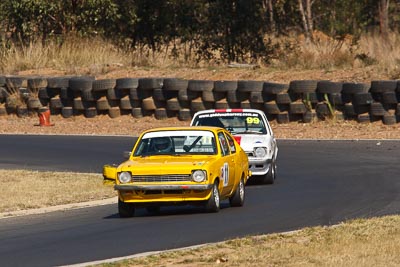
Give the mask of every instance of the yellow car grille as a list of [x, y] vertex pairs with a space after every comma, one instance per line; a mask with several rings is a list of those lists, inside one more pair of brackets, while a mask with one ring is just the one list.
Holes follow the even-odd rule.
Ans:
[[180, 182], [191, 181], [191, 175], [182, 175], [176, 174], [174, 175], [133, 175], [132, 177], [132, 181], [135, 182]]

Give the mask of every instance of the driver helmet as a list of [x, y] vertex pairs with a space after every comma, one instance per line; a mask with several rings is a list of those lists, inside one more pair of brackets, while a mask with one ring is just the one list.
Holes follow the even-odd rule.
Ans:
[[172, 142], [170, 138], [168, 137], [159, 137], [154, 139], [154, 146], [157, 152], [171, 152], [172, 146]]

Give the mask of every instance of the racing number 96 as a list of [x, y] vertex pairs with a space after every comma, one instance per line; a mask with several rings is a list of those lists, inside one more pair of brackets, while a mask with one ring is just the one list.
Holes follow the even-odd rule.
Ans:
[[258, 124], [260, 123], [260, 119], [256, 117], [247, 117], [246, 120], [248, 124]]

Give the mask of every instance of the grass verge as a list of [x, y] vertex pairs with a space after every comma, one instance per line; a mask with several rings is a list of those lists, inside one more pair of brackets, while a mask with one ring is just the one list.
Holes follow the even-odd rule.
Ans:
[[285, 266], [400, 266], [400, 216], [388, 216], [379, 218], [365, 219], [360, 219], [346, 222], [334, 227], [312, 227], [289, 233], [246, 237], [211, 245], [203, 246], [199, 248], [168, 252], [110, 263], [101, 264], [95, 266], [133, 266], [137, 267], [162, 266]]
[[116, 196], [114, 188], [102, 185], [103, 178], [101, 174], [85, 173], [59, 172], [44, 172], [24, 170], [0, 170], [0, 184], [2, 191], [0, 198], [0, 213], [47, 207], [65, 204], [76, 203], [94, 200], [98, 200]]

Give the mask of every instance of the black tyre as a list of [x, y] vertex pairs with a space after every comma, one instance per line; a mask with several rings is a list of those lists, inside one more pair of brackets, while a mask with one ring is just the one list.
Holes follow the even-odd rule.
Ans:
[[48, 78], [47, 81], [47, 87], [50, 88], [67, 88], [69, 85], [69, 78], [63, 77], [55, 77], [53, 78]]
[[71, 107], [63, 107], [61, 111], [61, 114], [63, 118], [69, 118], [73, 116], [73, 108]]
[[220, 209], [220, 194], [218, 188], [218, 184], [219, 183], [215, 182], [211, 190], [211, 193], [210, 198], [206, 201], [205, 208], [207, 212], [218, 212]]
[[307, 110], [307, 109], [303, 102], [299, 101], [295, 102], [290, 103], [289, 110], [290, 113], [293, 114], [304, 114]]
[[236, 91], [238, 87], [238, 82], [236, 81], [215, 81], [214, 83], [214, 87], [213, 91], [216, 92], [221, 92]]
[[264, 110], [267, 115], [269, 114], [272, 115], [276, 115], [280, 113], [280, 110], [276, 102], [277, 101], [272, 101], [264, 103]]
[[230, 205], [233, 207], [240, 207], [244, 205], [245, 197], [245, 185], [242, 177], [234, 193], [229, 199]]
[[213, 81], [205, 80], [189, 80], [188, 85], [188, 91], [199, 92], [208, 91], [212, 91], [214, 87], [214, 83]]
[[163, 79], [159, 78], [140, 78], [139, 81], [138, 89], [145, 91], [149, 90], [153, 90], [157, 88], [162, 88], [163, 84]]
[[193, 100], [192, 100], [190, 104], [190, 107], [193, 112], [195, 112], [199, 111], [204, 110], [206, 109], [203, 101], [201, 98], [197, 98]]
[[109, 89], [114, 89], [116, 85], [116, 80], [114, 79], [100, 79], [102, 80], [97, 80], [93, 81], [92, 87], [92, 91], [96, 92], [101, 91], [105, 91]]
[[382, 104], [378, 102], [375, 102], [370, 105], [370, 111], [371, 115], [376, 116], [384, 116], [386, 112], [386, 111]]
[[260, 81], [238, 81], [237, 84], [237, 91], [242, 92], [262, 92], [263, 90], [263, 85], [264, 83]]
[[357, 121], [360, 123], [369, 123], [371, 120], [371, 118], [369, 114], [368, 113], [364, 113], [362, 114], [358, 114], [357, 117]]
[[360, 105], [367, 105], [372, 103], [373, 101], [373, 99], [370, 93], [357, 93], [353, 95], [353, 103], [355, 106]]
[[72, 91], [85, 91], [90, 90], [92, 89], [93, 79], [89, 78], [79, 77], [81, 78], [73, 78], [69, 79], [69, 89], [70, 87]]
[[66, 87], [67, 88], [61, 88], [60, 91], [60, 98], [62, 99], [69, 100], [73, 99], [73, 93], [71, 89]]
[[341, 82], [322, 81], [319, 81], [317, 85], [317, 92], [321, 94], [336, 94], [341, 93], [343, 87], [343, 83]]
[[59, 96], [57, 96], [50, 99], [50, 107], [53, 109], [61, 109], [63, 106], [62, 102]]
[[116, 80], [116, 84], [115, 88], [118, 89], [128, 89], [137, 88], [139, 83], [139, 80], [136, 78], [120, 78]]
[[27, 105], [28, 109], [32, 110], [40, 108], [42, 106], [40, 101], [39, 99], [34, 97], [30, 97], [27, 101]]
[[179, 111], [181, 107], [180, 106], [179, 102], [177, 98], [173, 98], [166, 101], [166, 106], [167, 110], [172, 111]]
[[372, 81], [371, 84], [370, 92], [373, 93], [380, 93], [391, 92], [395, 92], [397, 87], [397, 81], [395, 80], [378, 80], [376, 81]]
[[268, 173], [262, 176], [261, 177], [261, 182], [264, 184], [273, 184], [275, 182], [276, 176], [276, 165], [275, 161], [273, 161], [269, 169]]
[[252, 92], [250, 93], [250, 97], [249, 99], [251, 103], [264, 103], [264, 100], [262, 92]]
[[94, 107], [88, 107], [90, 108], [86, 108], [84, 112], [85, 119], [86, 118], [93, 118], [97, 116], [97, 109]]
[[350, 95], [358, 93], [366, 93], [368, 92], [370, 88], [370, 84], [368, 83], [343, 83], [342, 94], [348, 94]]
[[384, 115], [382, 120], [383, 124], [388, 125], [392, 125], [396, 124], [396, 115], [392, 114], [386, 114]]
[[228, 109], [229, 107], [229, 105], [227, 101], [225, 100], [227, 99], [222, 99], [220, 100], [215, 102], [214, 104], [214, 108], [217, 109]]
[[164, 108], [157, 108], [156, 110], [155, 108], [154, 115], [157, 120], [163, 120], [168, 118], [167, 114], [167, 110]]
[[181, 121], [189, 121], [193, 118], [192, 117], [190, 109], [180, 109], [178, 113], [178, 119]]
[[277, 104], [289, 104], [291, 103], [291, 99], [288, 93], [281, 93], [276, 95], [276, 100]]
[[163, 82], [163, 90], [171, 91], [175, 91], [186, 90], [188, 87], [188, 81], [186, 80], [174, 78], [165, 78]]
[[273, 95], [277, 94], [284, 93], [288, 92], [289, 86], [288, 84], [284, 84], [269, 82], [264, 82], [263, 87], [263, 91], [264, 93]]
[[39, 88], [43, 88], [47, 87], [47, 79], [39, 77], [35, 78], [31, 78], [27, 80], [28, 89], [31, 90], [38, 90]]
[[1, 75], [0, 78], [0, 87], [4, 87], [6, 84], [6, 77]]
[[311, 111], [309, 111], [305, 112], [302, 116], [302, 121], [305, 123], [310, 123], [314, 121], [314, 120], [317, 116], [315, 112]]
[[202, 92], [186, 90], [181, 90], [179, 91], [178, 92], [178, 96], [177, 96], [179, 100], [185, 101], [189, 101], [201, 96], [202, 94]]
[[295, 81], [291, 81], [289, 87], [289, 92], [302, 94], [303, 93], [311, 93], [316, 91], [317, 87], [318, 81], [314, 80], [293, 80]]
[[398, 99], [396, 93], [394, 92], [387, 92], [382, 94], [382, 103], [385, 104], [393, 104], [393, 105], [398, 103]]
[[289, 113], [285, 111], [286, 112], [280, 112], [280, 113], [276, 115], [277, 122], [280, 124], [288, 123], [289, 121]]
[[137, 108], [132, 108], [132, 116], [135, 118], [142, 118], [143, 116], [143, 112], [141, 108], [139, 107], [135, 107]]
[[128, 203], [124, 202], [119, 199], [118, 200], [118, 209], [120, 217], [123, 218], [133, 217], [134, 216], [135, 208], [134, 204], [130, 203]]

